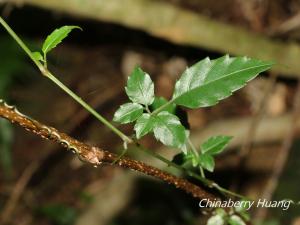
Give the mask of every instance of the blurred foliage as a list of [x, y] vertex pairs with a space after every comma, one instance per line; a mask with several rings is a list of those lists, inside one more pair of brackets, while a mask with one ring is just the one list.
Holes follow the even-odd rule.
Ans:
[[275, 219], [268, 219], [270, 220], [266, 220], [266, 221], [255, 224], [256, 225], [280, 225], [279, 221]]
[[78, 196], [81, 201], [87, 204], [91, 204], [94, 200], [94, 196], [91, 194], [85, 191], [82, 191], [78, 193]]
[[77, 213], [75, 209], [71, 207], [61, 204], [51, 204], [40, 207], [41, 208], [37, 209], [38, 216], [39, 215], [46, 218], [56, 225], [69, 225], [74, 224], [75, 221], [77, 217]]
[[110, 225], [151, 225], [155, 224], [174, 225], [183, 225], [181, 224], [190, 225], [195, 224], [196, 216], [198, 212], [198, 202], [183, 193], [183, 192], [172, 189], [166, 184], [160, 182], [156, 182], [151, 179], [144, 178], [140, 178], [135, 185], [136, 192], [133, 198], [126, 208], [116, 217], [111, 221]]
[[[296, 202], [298, 202], [300, 198], [299, 185], [300, 169], [299, 171], [300, 145], [300, 140], [297, 140], [293, 146], [290, 153], [288, 161], [287, 161], [285, 170], [281, 177], [276, 191], [274, 197], [277, 200], [290, 199]], [[280, 208], [274, 208], [272, 211], [272, 215], [280, 220], [282, 224], [290, 224], [292, 219], [300, 216], [299, 205], [291, 204], [290, 208], [286, 211], [284, 211]]]
[[13, 137], [13, 131], [11, 123], [3, 119], [0, 119], [0, 150], [1, 148], [0, 155], [0, 159], [1, 165], [3, 169], [4, 174], [6, 178], [10, 178], [12, 173], [12, 168], [11, 149]]
[[0, 96], [1, 98], [5, 98], [7, 96], [7, 92], [9, 87], [13, 82], [15, 77], [21, 75], [23, 69], [26, 69], [27, 65], [25, 62], [25, 56], [20, 49], [12, 39], [8, 37], [0, 37], [0, 60], [1, 58], [0, 65]]
[[[27, 64], [25, 62], [25, 56], [20, 49], [13, 40], [9, 37], [0, 37], [0, 72], [0, 97], [7, 100], [9, 87], [13, 84], [16, 77], [22, 74], [23, 70], [27, 68]], [[0, 161], [5, 177], [8, 178], [11, 176], [12, 168], [12, 157], [11, 150], [13, 135], [13, 131], [11, 123], [9, 123], [1, 119], [0, 122]]]

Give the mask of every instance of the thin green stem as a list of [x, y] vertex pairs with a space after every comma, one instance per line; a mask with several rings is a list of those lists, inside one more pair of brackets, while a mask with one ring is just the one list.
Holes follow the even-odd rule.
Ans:
[[169, 101], [152, 112], [151, 115], [155, 115], [162, 111], [167, 107], [173, 103], [174, 101], [174, 99], [173, 99]]
[[[199, 155], [199, 154], [194, 145], [191, 141], [189, 137], [188, 139], [188, 143], [190, 146], [193, 152], [198, 159]], [[199, 170], [202, 177], [205, 178], [205, 174], [203, 169], [200, 165], [199, 168]]]
[[46, 65], [47, 65], [45, 61], [45, 66], [44, 66], [37, 60], [33, 57], [33, 53], [31, 51], [26, 45], [10, 27], [0, 16], [0, 22], [7, 31], [19, 45], [36, 65], [39, 69], [43, 75], [47, 77], [63, 90], [65, 92], [81, 105], [101, 122], [110, 129], [124, 141], [124, 142], [131, 143], [133, 142], [133, 140], [127, 136], [118, 129], [115, 127], [107, 120], [98, 113], [89, 105], [85, 102], [77, 95], [66, 86], [54, 76], [51, 72], [47, 70]]
[[44, 64], [44, 68], [48, 69], [47, 68], [47, 55], [45, 52], [43, 55]]
[[151, 114], [151, 112], [147, 104], [145, 107], [146, 112], [149, 112], [147, 113]]
[[132, 143], [133, 141], [132, 139], [127, 136], [114, 126], [107, 120], [103, 117], [97, 112], [89, 105], [85, 102], [77, 95], [61, 82], [50, 72], [47, 70], [46, 69], [45, 75], [58, 86], [65, 92], [81, 105], [89, 112], [101, 122], [110, 129], [124, 141], [128, 143]]
[[248, 198], [244, 196], [230, 191], [220, 186], [216, 183], [213, 181], [203, 177], [197, 174], [178, 165], [158, 154], [153, 151], [147, 149], [140, 145], [139, 143], [135, 142], [139, 150], [143, 152], [156, 158], [165, 163], [169, 166], [171, 166], [188, 175], [189, 176], [194, 178], [198, 180], [208, 187], [213, 188], [214, 188], [220, 192], [221, 193], [237, 197], [242, 199], [246, 199]]
[[127, 153], [128, 149], [126, 148], [124, 148], [122, 152], [111, 164], [113, 165], [117, 162]]

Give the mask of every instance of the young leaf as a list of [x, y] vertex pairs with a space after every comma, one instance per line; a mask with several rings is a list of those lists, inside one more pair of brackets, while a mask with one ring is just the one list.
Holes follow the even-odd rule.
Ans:
[[[151, 108], [153, 111], [157, 109], [163, 105], [165, 105], [168, 101], [163, 97], [155, 97], [154, 101], [151, 106]], [[175, 104], [171, 104], [166, 107], [165, 107], [164, 111], [166, 111], [172, 114], [175, 114], [176, 106]]]
[[181, 148], [185, 143], [186, 141], [186, 134], [185, 129], [181, 124], [178, 118], [174, 115], [164, 111], [155, 116], [154, 134], [156, 138], [164, 144], [168, 146]]
[[148, 105], [148, 106], [152, 104], [154, 100], [154, 85], [149, 75], [142, 70], [142, 69], [138, 67], [137, 66], [129, 77], [127, 82], [127, 86], [125, 88], [127, 94], [130, 100], [136, 103], [139, 103], [144, 105]]
[[207, 154], [201, 154], [199, 157], [199, 165], [203, 168], [211, 172], [215, 171], [214, 170], [215, 164], [214, 159], [211, 155]]
[[224, 225], [225, 223], [224, 218], [222, 216], [218, 215], [213, 215], [215, 216], [210, 217], [207, 222], [207, 225]]
[[246, 225], [246, 224], [240, 217], [236, 215], [232, 215], [228, 220], [228, 223], [231, 225]]
[[135, 132], [136, 130], [136, 135], [137, 139], [139, 139], [143, 136], [152, 131], [154, 126], [155, 120], [150, 114], [148, 114], [144, 113], [136, 122], [136, 123], [134, 127]]
[[32, 54], [33, 58], [39, 61], [44, 61], [44, 59], [40, 52], [33, 52]]
[[201, 145], [201, 152], [213, 155], [220, 153], [221, 153], [232, 138], [231, 136], [214, 136], [212, 137], [211, 137]]
[[59, 44], [63, 39], [67, 37], [70, 32], [74, 29], [80, 29], [81, 31], [81, 28], [77, 26], [63, 26], [63, 27], [56, 29], [49, 35], [47, 37], [44, 43], [43, 42], [42, 50], [45, 55]]
[[122, 124], [124, 124], [132, 122], [139, 118], [142, 115], [143, 111], [143, 106], [139, 105], [141, 104], [133, 103], [127, 103], [122, 105], [121, 105], [119, 109], [115, 112], [113, 120]]
[[271, 68], [274, 63], [270, 62], [262, 61], [245, 57], [230, 57], [227, 55], [212, 61], [208, 58], [207, 58], [197, 63], [186, 70], [178, 81], [176, 82], [175, 89], [172, 99], [174, 103], [191, 108], [205, 107], [215, 105], [221, 100], [231, 95], [235, 91], [241, 88], [249, 81], [256, 77], [260, 73]]

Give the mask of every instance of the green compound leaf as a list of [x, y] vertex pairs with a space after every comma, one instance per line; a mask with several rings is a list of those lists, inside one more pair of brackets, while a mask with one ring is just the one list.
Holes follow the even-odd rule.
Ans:
[[164, 144], [168, 146], [173, 147], [181, 148], [185, 145], [187, 134], [186, 136], [185, 128], [181, 125], [180, 121], [177, 116], [173, 115], [168, 112], [164, 111], [155, 116], [154, 134], [156, 138]]
[[139, 139], [143, 136], [151, 132], [152, 132], [155, 122], [155, 118], [153, 117], [149, 114], [144, 113], [136, 122], [136, 123], [134, 127], [134, 131], [135, 129], [137, 139]]
[[[154, 101], [151, 106], [151, 108], [153, 111], [159, 108], [169, 102], [163, 97], [155, 97]], [[171, 104], [169, 105], [163, 109], [165, 110], [163, 111], [166, 111], [172, 114], [175, 114], [176, 106], [175, 104]]]
[[154, 84], [151, 79], [149, 75], [142, 70], [142, 69], [138, 67], [137, 66], [129, 77], [127, 82], [127, 86], [125, 88], [127, 94], [129, 98], [132, 102], [138, 103], [149, 106], [153, 103], [154, 99]]
[[40, 52], [33, 52], [32, 54], [33, 58], [37, 60], [38, 61], [44, 61], [44, 59]]
[[203, 168], [209, 171], [209, 172], [213, 172], [214, 170], [215, 164], [214, 159], [211, 155], [207, 154], [201, 154], [199, 157], [199, 165]]
[[240, 217], [236, 215], [232, 215], [228, 220], [228, 223], [231, 225], [246, 225], [246, 224]]
[[247, 82], [255, 78], [258, 74], [271, 68], [274, 63], [270, 62], [262, 61], [245, 57], [230, 57], [227, 55], [212, 61], [208, 58], [202, 60], [186, 70], [178, 81], [176, 82], [175, 89], [172, 100], [176, 104], [191, 108], [206, 107], [217, 104], [219, 101], [228, 97], [235, 91], [245, 86]]
[[122, 124], [124, 124], [132, 122], [139, 118], [142, 115], [143, 111], [143, 106], [139, 105], [141, 104], [133, 103], [127, 103], [122, 105], [121, 105], [119, 109], [115, 112], [114, 116], [113, 121], [118, 122]]
[[212, 137], [211, 137], [207, 140], [201, 145], [201, 151], [203, 154], [205, 153], [213, 155], [218, 154], [222, 152], [229, 142], [233, 137], [229, 136], [214, 136]]
[[225, 222], [223, 217], [219, 215], [215, 215], [211, 217], [210, 217], [207, 222], [207, 225], [225, 225]]
[[45, 55], [59, 44], [63, 39], [67, 37], [70, 32], [74, 29], [78, 29], [82, 30], [80, 27], [76, 26], [63, 26], [63, 27], [56, 29], [49, 35], [47, 37], [44, 43], [43, 42], [42, 50], [44, 54]]

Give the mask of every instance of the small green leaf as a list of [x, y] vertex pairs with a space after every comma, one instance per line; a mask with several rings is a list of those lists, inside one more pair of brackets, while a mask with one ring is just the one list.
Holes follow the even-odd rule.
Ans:
[[42, 50], [45, 55], [59, 44], [63, 39], [67, 37], [70, 32], [74, 29], [78, 29], [82, 30], [80, 27], [76, 26], [63, 26], [63, 27], [56, 29], [49, 35], [47, 37], [42, 47]]
[[213, 155], [221, 153], [232, 138], [231, 136], [214, 136], [212, 137], [211, 137], [207, 140], [201, 145], [201, 152], [203, 153], [207, 153]]
[[236, 215], [232, 215], [228, 220], [228, 223], [231, 225], [246, 225], [246, 224], [240, 217]]
[[125, 88], [127, 94], [130, 100], [136, 103], [139, 103], [144, 105], [148, 105], [148, 106], [152, 104], [154, 100], [154, 84], [151, 79], [149, 75], [142, 70], [142, 69], [138, 67], [137, 66], [129, 77], [127, 82], [127, 86]]
[[32, 54], [33, 58], [39, 61], [44, 61], [44, 59], [40, 52], [33, 52]]
[[[151, 108], [153, 111], [159, 108], [163, 105], [165, 105], [168, 101], [163, 97], [155, 97], [154, 101], [151, 106]], [[165, 110], [163, 111], [166, 111], [172, 114], [175, 114], [176, 106], [175, 104], [171, 104], [169, 105], [163, 109]]]
[[139, 105], [141, 104], [133, 103], [127, 103], [122, 105], [121, 105], [119, 109], [115, 112], [114, 116], [113, 121], [118, 122], [122, 124], [124, 124], [132, 122], [139, 118], [142, 115], [143, 111], [143, 106]]
[[214, 159], [211, 155], [207, 154], [201, 154], [199, 157], [199, 165], [205, 169], [211, 172], [215, 171], [214, 170], [215, 164]]
[[155, 123], [155, 119], [148, 114], [144, 113], [136, 122], [135, 126], [134, 127], [135, 132], [136, 130], [136, 135], [137, 139], [139, 139], [143, 136], [152, 131]]
[[219, 101], [228, 97], [235, 91], [241, 88], [249, 81], [256, 77], [258, 74], [271, 68], [274, 63], [270, 62], [262, 61], [245, 57], [230, 57], [227, 55], [212, 61], [208, 58], [204, 59], [187, 69], [176, 83], [172, 101], [177, 104], [191, 108], [205, 107], [217, 104]]
[[225, 223], [225, 222], [222, 216], [218, 215], [213, 215], [215, 216], [210, 217], [207, 222], [207, 225], [224, 225]]
[[185, 129], [181, 124], [177, 116], [176, 116], [165, 111], [164, 111], [155, 116], [154, 134], [156, 138], [164, 144], [168, 146], [180, 148], [185, 144], [186, 140], [186, 134]]

